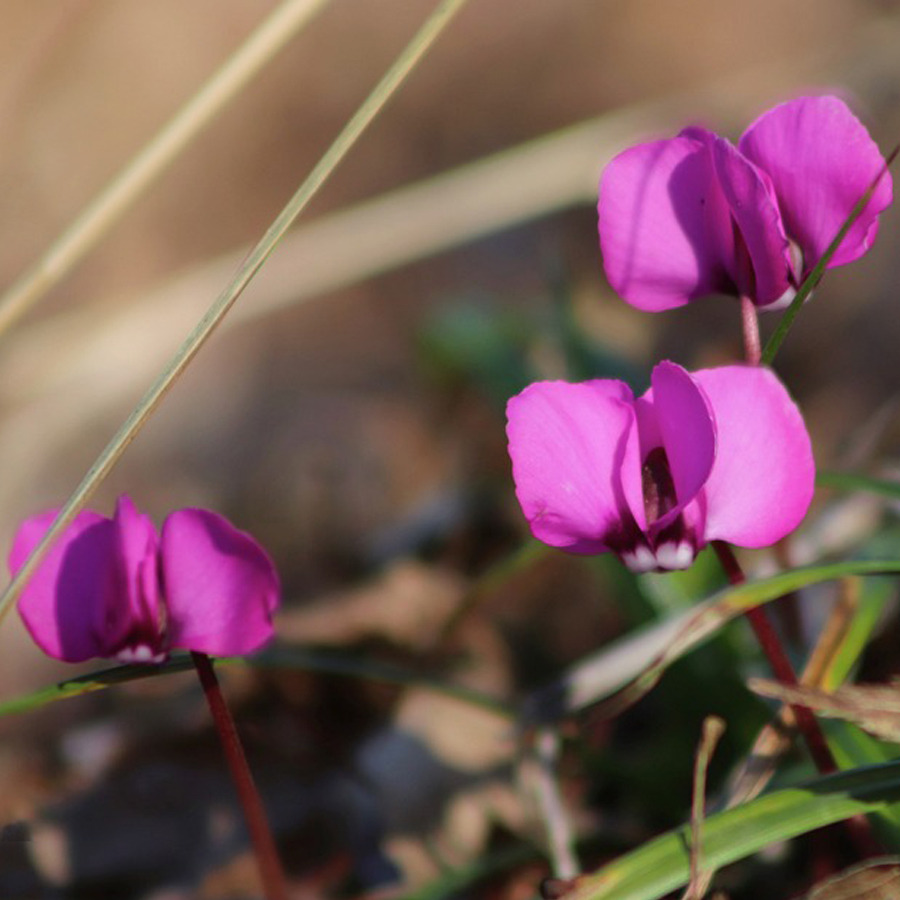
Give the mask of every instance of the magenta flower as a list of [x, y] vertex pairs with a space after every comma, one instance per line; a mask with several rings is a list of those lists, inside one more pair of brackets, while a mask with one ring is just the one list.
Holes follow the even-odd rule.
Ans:
[[682, 569], [688, 567], [707, 541], [719, 539], [747, 547], [766, 547], [789, 533], [800, 523], [812, 499], [815, 471], [809, 437], [797, 407], [771, 370], [759, 367], [728, 366], [689, 373], [672, 362], [660, 362], [653, 370], [651, 388], [637, 400], [626, 384], [614, 380], [537, 382], [509, 401], [507, 430], [517, 496], [535, 538], [578, 555], [614, 552], [633, 571]]
[[[688, 128], [672, 139], [642, 144], [626, 150], [610, 162], [601, 178], [598, 209], [600, 241], [606, 274], [613, 289], [635, 307], [653, 312], [673, 308], [714, 292], [748, 297], [758, 306], [773, 309], [785, 306], [841, 228], [852, 209], [885, 167], [885, 160], [866, 130], [839, 98], [825, 96], [799, 98], [764, 113], [746, 131], [735, 148], [729, 141], [701, 128]], [[851, 228], [827, 267], [849, 263], [866, 253], [877, 234], [877, 216], [893, 201], [891, 176], [884, 173], [864, 211]]]
[[[24, 590], [18, 604], [19, 613], [36, 643], [49, 655], [68, 662], [79, 662], [94, 657], [113, 657], [123, 662], [161, 662], [171, 649], [187, 649], [215, 655], [232, 655], [252, 652], [272, 637], [272, 616], [279, 600], [279, 580], [271, 560], [255, 540], [215, 513], [200, 509], [182, 509], [169, 515], [158, 535], [149, 517], [138, 512], [128, 496], [122, 496], [111, 519], [92, 511], [82, 511], [51, 549]], [[16, 534], [8, 562], [12, 571], [18, 571], [57, 515], [53, 510], [26, 520]]]

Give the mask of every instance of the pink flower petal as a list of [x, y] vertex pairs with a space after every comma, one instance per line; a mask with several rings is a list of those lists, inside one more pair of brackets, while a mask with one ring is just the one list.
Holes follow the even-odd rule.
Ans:
[[113, 521], [115, 527], [117, 592], [107, 598], [108, 605], [104, 612], [103, 636], [104, 644], [121, 660], [127, 662], [163, 661], [167, 648], [163, 646], [161, 600], [157, 567], [158, 553], [158, 540], [155, 528], [149, 516], [138, 512], [129, 497], [123, 495], [119, 499]]
[[[760, 116], [748, 129], [739, 142], [741, 152], [770, 176], [777, 195], [787, 233], [801, 247], [806, 272], [811, 269], [837, 234], [852, 209], [884, 167], [885, 161], [865, 128], [840, 99], [832, 96], [799, 98], [776, 107]], [[884, 175], [863, 213], [848, 233], [829, 266], [846, 264], [860, 257], [869, 249], [877, 233], [877, 217], [892, 201], [892, 181], [889, 173]]]
[[720, 189], [717, 185], [705, 145], [688, 134], [668, 140], [642, 144], [624, 151], [610, 162], [601, 178], [598, 209], [598, 227], [605, 271], [612, 288], [632, 305], [650, 312], [673, 308], [710, 293], [730, 290], [730, 279], [722, 264], [722, 245], [731, 235], [731, 220]]
[[164, 589], [169, 617], [168, 626], [171, 646], [218, 655], [236, 655], [252, 652], [273, 636], [272, 617], [280, 596], [278, 576], [270, 559], [262, 548], [250, 535], [238, 530], [224, 518], [207, 510], [185, 509], [172, 513], [164, 523], [161, 536], [161, 559]]
[[717, 443], [715, 422], [705, 395], [687, 371], [672, 362], [663, 361], [654, 368], [652, 375], [652, 389], [644, 395], [653, 405], [662, 445], [665, 449], [678, 501], [678, 507], [660, 520], [661, 525], [669, 521], [687, 504], [692, 501], [707, 480], [714, 464]]
[[624, 383], [608, 380], [596, 380], [582, 383], [546, 382], [534, 383], [507, 403], [509, 447], [517, 496], [535, 537], [547, 544], [581, 554], [601, 553], [611, 549], [608, 542], [620, 529], [623, 518], [629, 518], [629, 505], [643, 517], [639, 452], [633, 408], [633, 393]]
[[775, 375], [769, 369], [747, 366], [728, 366], [695, 372], [691, 375], [705, 393], [715, 416], [717, 432], [717, 447], [714, 465], [703, 490], [707, 504], [705, 540], [723, 539], [741, 546], [754, 548], [770, 545], [794, 530], [803, 519], [813, 496], [815, 468], [809, 437], [799, 410]]
[[[84, 511], [77, 516], [49, 551], [24, 590], [18, 602], [18, 610], [28, 631], [41, 649], [49, 655], [67, 662], [79, 662], [95, 657], [112, 655], [105, 639], [104, 612], [117, 596], [115, 529], [111, 520], [91, 511]], [[18, 571], [54, 521], [56, 510], [32, 517], [22, 523], [15, 537], [8, 565], [13, 573]]]
[[740, 237], [737, 243], [735, 256], [729, 266], [738, 294], [748, 296], [759, 306], [764, 306], [782, 299], [794, 289], [789, 245], [771, 184], [767, 175], [745, 157], [728, 141], [708, 132], [709, 147], [716, 174]]

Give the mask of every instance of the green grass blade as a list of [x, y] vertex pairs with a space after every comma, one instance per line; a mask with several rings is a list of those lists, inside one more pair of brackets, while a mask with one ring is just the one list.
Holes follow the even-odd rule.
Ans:
[[160, 403], [166, 394], [219, 324], [287, 231], [352, 147], [467, 0], [442, 0], [431, 15], [347, 124], [257, 244], [249, 253], [234, 276], [182, 344], [172, 359], [101, 453], [63, 507], [46, 534], [0, 597], [0, 621], [6, 615], [49, 548], [81, 509], [121, 456]]
[[15, 698], [0, 702], [0, 716], [19, 714], [37, 709], [50, 703], [79, 696], [127, 682], [166, 675], [193, 669], [193, 664], [188, 657], [177, 657], [161, 665], [125, 665], [102, 670], [63, 681]]
[[862, 579], [859, 585], [859, 605], [847, 626], [842, 633], [839, 645], [825, 673], [820, 686], [826, 690], [834, 690], [846, 681], [857, 664], [883, 614], [885, 607], [894, 595], [896, 586], [883, 579]]
[[[844, 720], [821, 718], [820, 722], [826, 735], [829, 746], [840, 769], [849, 769], [888, 763], [897, 760], [897, 748], [868, 734], [852, 723]], [[900, 801], [885, 806], [871, 816], [871, 821], [879, 836], [889, 849], [896, 851], [900, 850]]]
[[[772, 843], [786, 840], [855, 815], [878, 812], [900, 799], [900, 762], [843, 772], [812, 781], [802, 786], [775, 791], [746, 804], [705, 818], [702, 835], [704, 865], [716, 869], [752, 855]], [[654, 900], [686, 884], [690, 873], [690, 826], [686, 825], [655, 839], [597, 871], [577, 879], [574, 889], [566, 894], [567, 900]]]
[[547, 724], [602, 701], [607, 701], [607, 712], [611, 715], [634, 703], [651, 690], [671, 664], [708, 639], [729, 621], [752, 607], [771, 601], [787, 593], [814, 584], [854, 575], [881, 575], [900, 573], [900, 561], [896, 560], [857, 560], [800, 568], [718, 592], [689, 611], [664, 620], [634, 635], [629, 635], [581, 661], [561, 679], [537, 691], [527, 699], [524, 707], [526, 718]]
[[36, 263], [0, 296], [0, 335], [4, 332], [64, 277], [108, 232], [111, 228], [205, 127], [325, 4], [328, 0], [285, 0], [253, 32], [225, 63], [108, 185], [96, 196], [69, 227], [57, 238]]
[[788, 308], [782, 317], [776, 329], [767, 342], [761, 356], [761, 364], [770, 366], [793, 324], [804, 302], [822, 279], [827, 265], [838, 249], [852, 226], [864, 211], [880, 181], [886, 174], [900, 151], [899, 144], [888, 157], [883, 168], [850, 212], [837, 234], [800, 287]]
[[[476, 705], [512, 719], [516, 713], [510, 705], [495, 697], [458, 685], [451, 684], [409, 669], [366, 659], [344, 652], [286, 645], [273, 647], [248, 657], [216, 658], [217, 665], [245, 665], [262, 668], [297, 669], [347, 677], [426, 689]], [[12, 715], [31, 711], [53, 702], [68, 699], [128, 682], [178, 673], [193, 669], [193, 664], [188, 656], [178, 655], [160, 665], [125, 665], [112, 667], [76, 677], [0, 703], [0, 716]]]

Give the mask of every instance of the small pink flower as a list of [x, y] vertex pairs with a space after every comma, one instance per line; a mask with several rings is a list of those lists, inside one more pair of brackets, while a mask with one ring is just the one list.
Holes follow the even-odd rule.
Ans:
[[[672, 139], [642, 144], [626, 150], [610, 162], [601, 179], [598, 208], [600, 241], [607, 278], [614, 290], [630, 303], [643, 310], [658, 311], [681, 306], [698, 297], [717, 292], [749, 297], [758, 306], [773, 309], [785, 306], [841, 228], [848, 215], [885, 166], [885, 161], [864, 127], [839, 98], [826, 96], [798, 98], [764, 113], [746, 130], [736, 149], [729, 141], [701, 128], [688, 128]], [[866, 253], [877, 235], [877, 215], [893, 201], [891, 176], [885, 173], [865, 208], [828, 264], [829, 268], [851, 262]]]
[[[138, 512], [128, 496], [121, 496], [112, 519], [91, 511], [82, 511], [48, 553], [21, 595], [17, 609], [36, 643], [50, 656], [72, 663], [95, 657], [113, 657], [123, 662], [160, 662], [171, 649], [186, 649], [217, 655], [235, 655], [254, 651], [273, 636], [272, 616], [279, 601], [279, 580], [272, 562], [257, 541], [214, 512], [188, 508], [170, 514], [158, 535], [149, 517]], [[16, 534], [8, 562], [12, 571], [18, 571], [57, 515], [52, 511], [25, 520]]]
[[578, 554], [613, 552], [633, 571], [682, 569], [688, 567], [707, 541], [719, 539], [750, 548], [770, 545], [798, 527], [812, 499], [815, 470], [809, 437], [797, 407], [771, 370], [759, 367], [728, 366], [689, 373], [672, 362], [660, 362], [653, 370], [651, 388], [637, 400], [626, 384], [613, 380], [534, 383], [509, 401], [507, 430], [517, 496], [535, 537], [547, 544]]

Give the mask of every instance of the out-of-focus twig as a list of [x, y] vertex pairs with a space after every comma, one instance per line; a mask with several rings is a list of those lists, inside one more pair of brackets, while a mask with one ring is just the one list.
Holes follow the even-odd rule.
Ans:
[[695, 759], [691, 813], [690, 880], [681, 900], [700, 900], [706, 893], [713, 876], [714, 871], [704, 871], [702, 864], [702, 825], [705, 814], [707, 773], [709, 764], [716, 747], [725, 730], [725, 723], [720, 717], [710, 716], [703, 721], [702, 732]]
[[524, 755], [521, 767], [522, 779], [527, 782], [535, 799], [540, 816], [546, 832], [548, 848], [555, 879], [566, 881], [575, 877], [581, 871], [574, 850], [574, 838], [569, 820], [560, 794], [556, 771], [559, 754], [559, 735], [555, 729], [546, 727], [535, 730], [531, 744]]

